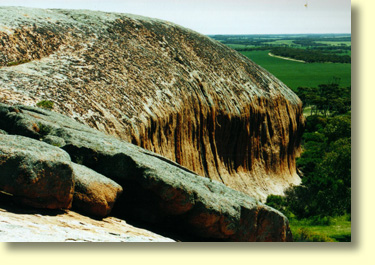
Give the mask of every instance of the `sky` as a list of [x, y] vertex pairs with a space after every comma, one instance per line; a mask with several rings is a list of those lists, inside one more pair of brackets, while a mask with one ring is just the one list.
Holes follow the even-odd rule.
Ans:
[[99, 10], [109, 12], [129, 13], [166, 20], [194, 30], [203, 34], [285, 34], [308, 33], [351, 33], [351, 0], [345, 0], [0, 0], [0, 6], [20, 6], [46, 8], [84, 9]]

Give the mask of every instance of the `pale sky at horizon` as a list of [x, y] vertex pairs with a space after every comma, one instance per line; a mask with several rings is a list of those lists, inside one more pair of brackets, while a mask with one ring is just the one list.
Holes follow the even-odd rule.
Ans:
[[0, 0], [0, 6], [20, 6], [46, 8], [86, 9], [135, 14], [166, 20], [194, 30], [204, 34], [282, 34], [305, 33], [351, 33], [351, 0], [345, 0], [152, 0], [36, 0]]

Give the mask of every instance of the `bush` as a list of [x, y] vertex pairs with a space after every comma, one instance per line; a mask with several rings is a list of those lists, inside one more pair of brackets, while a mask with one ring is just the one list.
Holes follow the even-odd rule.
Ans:
[[310, 225], [325, 226], [329, 226], [333, 224], [332, 218], [329, 216], [315, 216], [308, 219], [310, 220], [309, 223]]
[[304, 141], [306, 142], [310, 141], [319, 142], [324, 142], [325, 140], [325, 135], [316, 131], [316, 132], [309, 133], [309, 132], [304, 133], [303, 138]]
[[305, 130], [306, 132], [310, 132], [321, 131], [326, 126], [327, 122], [327, 118], [317, 115], [311, 115], [306, 118], [306, 126]]
[[31, 61], [29, 60], [22, 60], [18, 61], [8, 62], [7, 65], [8, 67], [12, 66], [16, 66], [17, 65], [27, 63]]
[[44, 100], [39, 102], [35, 105], [38, 107], [50, 110], [53, 108], [54, 104], [54, 102], [48, 100]]
[[267, 205], [281, 212], [288, 218], [294, 217], [294, 214], [290, 211], [287, 200], [285, 196], [274, 195], [270, 195], [267, 197], [266, 204]]
[[52, 128], [48, 126], [41, 123], [38, 123], [38, 130], [39, 128], [38, 132], [39, 134], [45, 136], [43, 135], [47, 135], [51, 132]]
[[324, 129], [324, 134], [327, 136], [328, 140], [328, 144], [332, 142], [336, 141], [342, 138], [350, 138], [351, 136], [351, 116], [349, 115], [341, 115], [329, 119], [327, 124], [325, 128]]

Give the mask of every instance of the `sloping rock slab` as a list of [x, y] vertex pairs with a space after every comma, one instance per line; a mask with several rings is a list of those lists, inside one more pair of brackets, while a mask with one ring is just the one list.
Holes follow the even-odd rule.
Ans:
[[74, 174], [75, 184], [73, 204], [73, 208], [79, 212], [83, 212], [92, 215], [102, 217], [106, 216], [110, 213], [115, 202], [119, 197], [123, 191], [122, 187], [115, 182], [96, 172], [84, 166], [78, 164], [72, 163], [72, 166]]
[[172, 222], [171, 226], [180, 227], [201, 238], [235, 241], [291, 241], [291, 234], [287, 218], [277, 211], [244, 194], [229, 188], [218, 182], [199, 176], [183, 167], [154, 153], [104, 134], [83, 125], [63, 115], [31, 107], [19, 106], [14, 107], [0, 104], [0, 128], [10, 133], [17, 133], [44, 140], [48, 135], [64, 139], [59, 142], [65, 144], [60, 147], [68, 152], [74, 162], [87, 166], [119, 183], [125, 189], [123, 203], [118, 206], [124, 208], [124, 214], [131, 214], [131, 218], [163, 222], [167, 219]]
[[114, 217], [108, 217], [101, 220], [95, 220], [72, 211], [68, 211], [54, 215], [49, 213], [41, 215], [40, 211], [24, 210], [4, 208], [0, 206], [0, 241], [3, 242], [174, 242], [174, 240], [159, 235], [146, 230], [135, 227], [128, 224], [124, 221]]
[[70, 165], [70, 157], [66, 152], [58, 148], [36, 140], [20, 136], [8, 135], [0, 134], [0, 189], [17, 197], [18, 200], [27, 205], [40, 208], [48, 208], [52, 209], [65, 208], [70, 208], [72, 203], [74, 186], [74, 180], [72, 176], [72, 169]]

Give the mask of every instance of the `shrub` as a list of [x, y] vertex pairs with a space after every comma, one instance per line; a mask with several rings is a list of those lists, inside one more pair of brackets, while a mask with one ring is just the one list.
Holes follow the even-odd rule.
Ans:
[[30, 62], [30, 60], [22, 60], [18, 61], [8, 62], [7, 64], [8, 68], [10, 66], [14, 66], [25, 63]]
[[333, 222], [331, 217], [329, 216], [315, 216], [308, 219], [310, 220], [309, 223], [311, 225], [325, 226], [329, 226], [332, 225]]
[[295, 216], [290, 212], [288, 205], [288, 203], [285, 197], [284, 196], [274, 195], [270, 195], [267, 197], [266, 204], [267, 205], [281, 212], [288, 218], [290, 218], [291, 216]]
[[38, 132], [39, 134], [45, 136], [43, 135], [48, 135], [51, 131], [52, 130], [51, 127], [48, 126], [41, 123], [38, 123], [38, 128], [39, 128]]
[[53, 108], [54, 104], [54, 102], [48, 100], [44, 100], [39, 102], [35, 105], [38, 107], [50, 110]]

